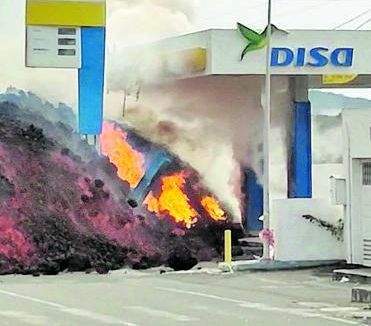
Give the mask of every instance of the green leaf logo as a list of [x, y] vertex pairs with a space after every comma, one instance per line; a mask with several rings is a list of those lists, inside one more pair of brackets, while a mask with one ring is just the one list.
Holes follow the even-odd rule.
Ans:
[[[265, 47], [268, 43], [267, 39], [267, 35], [268, 25], [264, 30], [264, 31], [260, 34], [253, 30], [240, 23], [237, 23], [237, 25], [238, 29], [241, 34], [248, 42], [247, 46], [245, 48], [241, 54], [241, 56], [240, 60], [242, 61], [247, 53], [252, 51], [261, 49]], [[279, 32], [284, 34], [288, 34], [289, 33], [285, 31], [278, 28], [275, 25], [271, 24], [272, 34]]]

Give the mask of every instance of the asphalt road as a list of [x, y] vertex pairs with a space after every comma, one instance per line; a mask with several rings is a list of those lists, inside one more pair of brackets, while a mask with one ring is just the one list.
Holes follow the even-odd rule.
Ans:
[[250, 325], [254, 326], [275, 325], [319, 325], [324, 326], [357, 325], [361, 322], [351, 316], [356, 312], [362, 311], [363, 307], [350, 304], [350, 284], [332, 282], [329, 277], [314, 276], [313, 271], [241, 273], [216, 275], [213, 270], [203, 270], [210, 272], [189, 274], [169, 273], [160, 275], [159, 270], [143, 272], [118, 271], [109, 275], [85, 274], [66, 274], [55, 277], [6, 276], [0, 278], [0, 325], [16, 326], [21, 325], [64, 325], [68, 326], [81, 325], [109, 325], [144, 326], [181, 325], [187, 326], [200, 325]]

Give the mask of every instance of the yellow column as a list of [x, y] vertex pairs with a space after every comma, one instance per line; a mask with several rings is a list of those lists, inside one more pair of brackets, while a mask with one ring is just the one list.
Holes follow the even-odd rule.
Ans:
[[225, 239], [224, 249], [224, 253], [225, 263], [230, 267], [231, 267], [232, 257], [232, 243], [231, 230], [225, 230], [224, 241]]

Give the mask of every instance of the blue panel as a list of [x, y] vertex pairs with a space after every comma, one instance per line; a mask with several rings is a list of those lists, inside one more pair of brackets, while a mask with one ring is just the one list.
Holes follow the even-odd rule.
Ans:
[[130, 197], [135, 200], [139, 203], [142, 203], [147, 195], [150, 189], [149, 188], [152, 183], [160, 171], [160, 170], [164, 168], [170, 164], [172, 160], [172, 158], [168, 156], [165, 152], [158, 151], [151, 160], [144, 176], [138, 185], [133, 191]]
[[311, 140], [311, 107], [310, 102], [294, 102], [294, 117], [293, 130], [291, 154], [291, 164], [289, 172], [289, 198], [312, 198], [312, 163]]
[[263, 190], [262, 186], [258, 183], [256, 175], [251, 169], [246, 172], [246, 189], [245, 191], [247, 203], [246, 204], [246, 213], [247, 217], [246, 224], [246, 229], [249, 231], [260, 231], [263, 227], [263, 223], [259, 219], [263, 213]]
[[79, 90], [78, 94], [79, 124], [79, 130], [80, 134], [96, 135], [101, 133], [102, 129], [103, 109], [104, 79], [105, 45], [105, 28], [100, 28], [83, 27], [81, 30], [81, 42], [82, 66], [78, 75]]

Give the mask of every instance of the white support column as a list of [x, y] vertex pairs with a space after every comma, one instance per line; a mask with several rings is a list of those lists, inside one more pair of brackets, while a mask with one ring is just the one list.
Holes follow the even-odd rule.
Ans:
[[294, 101], [299, 102], [307, 102], [309, 98], [308, 87], [309, 83], [309, 79], [308, 76], [295, 76], [297, 77], [293, 77], [293, 81], [294, 93], [293, 91], [294, 97]]

